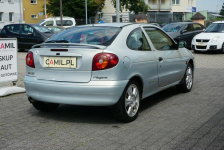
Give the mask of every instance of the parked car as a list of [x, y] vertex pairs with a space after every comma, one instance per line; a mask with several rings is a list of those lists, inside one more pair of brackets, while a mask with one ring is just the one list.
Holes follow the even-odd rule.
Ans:
[[219, 22], [214, 22], [203, 32], [195, 36], [192, 41], [192, 48], [196, 53], [199, 52], [212, 50], [213, 51], [221, 51], [219, 52], [224, 53], [224, 21], [217, 21]]
[[175, 23], [172, 23], [165, 25], [162, 29], [167, 33], [174, 39], [177, 41], [181, 41], [182, 40], [186, 41], [187, 45], [187, 48], [191, 49], [191, 42], [194, 36], [202, 32], [205, 28], [204, 26], [198, 23], [190, 22], [179, 22]]
[[160, 23], [150, 23], [148, 24], [154, 25], [161, 28], [162, 27], [158, 24]]
[[84, 26], [79, 26], [59, 33], [42, 44], [36, 45], [29, 51], [26, 57], [26, 75], [24, 81], [28, 98], [35, 108], [41, 111], [48, 111], [55, 110], [59, 104], [81, 105], [94, 106], [110, 106], [115, 117], [120, 120], [125, 122], [129, 122], [136, 119], [141, 105], [141, 100], [153, 94], [165, 89], [176, 85], [179, 90], [183, 92], [190, 92], [193, 85], [194, 63], [194, 58], [192, 53], [188, 49], [184, 48], [186, 42], [181, 42], [178, 44], [162, 30], [156, 26], [144, 24], [120, 23], [107, 23]]
[[19, 51], [23, 51], [26, 49], [30, 49], [33, 45], [42, 43], [49, 38], [54, 35], [54, 33], [46, 28], [38, 25], [32, 24], [10, 24], [4, 26], [0, 34], [0, 37], [5, 38], [17, 38], [18, 43], [18, 47]]
[[[39, 25], [44, 26], [61, 26], [61, 22], [60, 17], [53, 17], [45, 19], [38, 23]], [[76, 22], [74, 18], [70, 17], [63, 17], [63, 26], [64, 28], [68, 28], [76, 25]]]
[[53, 32], [56, 33], [58, 33], [66, 29], [66, 28], [59, 26], [46, 26], [46, 28], [47, 28]]

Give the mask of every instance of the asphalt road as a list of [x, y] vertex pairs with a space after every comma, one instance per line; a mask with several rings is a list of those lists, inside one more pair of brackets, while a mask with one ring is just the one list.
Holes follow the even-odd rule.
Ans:
[[[41, 149], [39, 150], [48, 149], [90, 149], [101, 150], [118, 149], [122, 150], [131, 149], [162, 149], [166, 150], [173, 149], [204, 149], [213, 150], [220, 149], [224, 150], [224, 58], [224, 54], [212, 53], [204, 53], [200, 54], [195, 54], [196, 66], [194, 84], [192, 91], [186, 94], [179, 93], [175, 87], [166, 90], [143, 100], [139, 116], [136, 121], [126, 124], [118, 122], [113, 118], [107, 107], [88, 107], [61, 105], [55, 112], [47, 113], [42, 113], [34, 109], [28, 101], [25, 93], [21, 94], [16, 94], [0, 98], [0, 149], [12, 150], [13, 149]], [[26, 53], [19, 53], [18, 61], [19, 63], [19, 77], [18, 86], [24, 87], [23, 80], [25, 73], [25, 57]], [[1, 86], [11, 85], [9, 83], [0, 85]]]

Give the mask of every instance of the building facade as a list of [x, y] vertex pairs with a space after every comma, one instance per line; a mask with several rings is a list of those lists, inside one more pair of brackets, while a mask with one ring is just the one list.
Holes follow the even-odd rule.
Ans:
[[[196, 0], [145, 0], [145, 2], [150, 8], [148, 12], [147, 13], [148, 18], [148, 22], [156, 22], [163, 23], [175, 22], [184, 21], [186, 17], [186, 13], [192, 11], [192, 10], [194, 6], [194, 10], [196, 6]], [[112, 6], [111, 0], [106, 0], [105, 6], [103, 10], [102, 9], [103, 15], [103, 20], [106, 22], [116, 22], [116, 10], [113, 5]], [[134, 22], [135, 14], [127, 10], [124, 10], [124, 11], [120, 13], [121, 20], [124, 22]]]
[[[43, 19], [45, 19], [44, 10], [44, 0], [23, 0], [23, 11], [24, 19], [25, 23], [34, 23], [34, 24], [38, 23]], [[48, 3], [48, 0], [46, 0], [46, 3]], [[42, 16], [38, 15], [41, 14], [42, 14]]]
[[23, 17], [22, 4], [22, 0], [0, 0], [0, 28], [1, 30], [4, 26], [5, 25], [13, 23], [18, 23], [23, 22]]

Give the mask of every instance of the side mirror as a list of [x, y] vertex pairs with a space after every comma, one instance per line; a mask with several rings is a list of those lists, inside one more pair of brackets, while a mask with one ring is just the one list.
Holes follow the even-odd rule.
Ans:
[[33, 33], [31, 32], [26, 33], [30, 36], [33, 36]]
[[203, 29], [203, 31], [204, 33], [206, 29]]
[[180, 41], [178, 44], [179, 48], [185, 48], [187, 45], [188, 44], [184, 41]]

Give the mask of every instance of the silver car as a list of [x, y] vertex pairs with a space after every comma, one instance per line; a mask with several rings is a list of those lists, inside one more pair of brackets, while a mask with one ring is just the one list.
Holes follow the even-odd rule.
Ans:
[[24, 81], [28, 98], [35, 108], [41, 111], [51, 111], [56, 109], [59, 104], [81, 105], [92, 106], [110, 106], [115, 117], [120, 121], [129, 122], [137, 118], [140, 107], [141, 100], [164, 89], [175, 86], [182, 92], [190, 92], [193, 84], [194, 62], [194, 57], [192, 53], [185, 48], [185, 42], [176, 43], [166, 33], [156, 26], [144, 24], [118, 23], [107, 23], [94, 25], [78, 26], [61, 32], [42, 44], [33, 46], [26, 56], [26, 75]]

